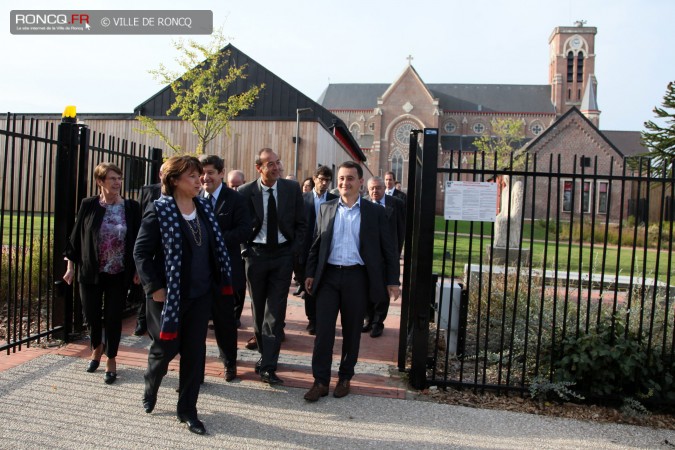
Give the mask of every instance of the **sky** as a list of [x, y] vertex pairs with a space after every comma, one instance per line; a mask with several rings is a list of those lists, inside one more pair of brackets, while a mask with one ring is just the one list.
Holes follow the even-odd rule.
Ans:
[[[428, 83], [519, 84], [544, 85], [548, 83], [549, 37], [556, 26], [573, 26], [576, 20], [586, 20], [586, 25], [596, 27], [596, 72], [601, 130], [644, 130], [643, 122], [654, 118], [653, 107], [661, 104], [669, 81], [675, 81], [675, 0], [414, 0], [344, 0], [336, 3], [319, 0], [139, 0], [86, 0], [3, 0], [0, 36], [0, 110], [13, 113], [62, 112], [66, 105], [76, 105], [79, 113], [131, 113], [134, 108], [163, 88], [147, 72], [162, 63], [174, 69], [177, 54], [170, 44], [181, 36], [116, 35], [112, 36], [40, 36], [12, 35], [9, 30], [10, 10], [72, 9], [125, 10], [129, 9], [174, 10], [182, 9], [213, 10], [214, 27], [222, 27], [234, 46], [311, 98], [317, 100], [329, 83], [393, 83], [408, 64], [407, 55], [421, 78]], [[186, 36], [207, 43], [210, 36]]]

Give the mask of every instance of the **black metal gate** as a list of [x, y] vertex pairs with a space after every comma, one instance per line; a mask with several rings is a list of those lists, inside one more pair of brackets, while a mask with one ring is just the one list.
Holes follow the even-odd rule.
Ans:
[[82, 316], [78, 298], [73, 296], [74, 289], [60, 281], [66, 268], [62, 254], [82, 198], [95, 193], [95, 183], [92, 175], [94, 166], [103, 161], [111, 161], [120, 167], [125, 175], [123, 196], [136, 199], [141, 186], [156, 179], [163, 151], [89, 131], [88, 127], [73, 120], [63, 122], [56, 127], [53, 121], [44, 121], [7, 114], [4, 127], [0, 127], [0, 173], [2, 177], [0, 188], [0, 235], [2, 239], [2, 257], [0, 261], [0, 351], [16, 351], [48, 338], [67, 340], [74, 333], [79, 333], [82, 328]]
[[[672, 164], [655, 173], [646, 160], [636, 162], [592, 159], [589, 170], [579, 166], [574, 155], [566, 166], [561, 155], [547, 155], [543, 161], [525, 153], [516, 166], [512, 157], [506, 168], [497, 166], [495, 155], [448, 152], [442, 156], [451, 163], [440, 167], [437, 128], [411, 132], [409, 167], [407, 228], [399, 358], [399, 370], [409, 370], [411, 386], [419, 389], [432, 385], [522, 391], [534, 383], [555, 380], [555, 374], [566, 368], [565, 352], [588, 336], [611, 336], [612, 342], [624, 344], [633, 352], [622, 357], [642, 358], [671, 372], [675, 354], [675, 288], [673, 284], [673, 222], [669, 220], [669, 199], [675, 195], [675, 178]], [[435, 216], [443, 204], [436, 196], [448, 182], [498, 183], [502, 207], [494, 222], [452, 221]], [[650, 223], [647, 214], [636, 220], [629, 204], [638, 198], [644, 209], [658, 211], [658, 219]], [[506, 246], [500, 248], [495, 242], [506, 232]]]

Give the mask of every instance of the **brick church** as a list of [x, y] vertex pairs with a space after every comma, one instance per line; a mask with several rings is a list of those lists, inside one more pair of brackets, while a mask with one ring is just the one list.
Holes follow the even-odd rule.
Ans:
[[467, 84], [426, 84], [411, 63], [411, 59], [399, 77], [392, 84], [330, 84], [317, 102], [343, 120], [367, 157], [366, 163], [373, 174], [381, 175], [390, 169], [407, 188], [409, 130], [413, 129], [438, 128], [441, 134], [440, 142], [439, 165], [450, 167], [450, 151], [475, 151], [474, 140], [491, 132], [492, 121], [496, 119], [517, 119], [523, 121], [528, 150], [539, 153], [560, 153], [566, 155], [614, 157], [620, 173], [624, 157], [646, 152], [640, 143], [640, 133], [636, 131], [599, 131], [600, 111], [597, 100], [597, 81], [595, 75], [595, 37], [598, 29], [577, 21], [576, 26], [554, 28], [549, 38], [549, 72], [548, 83], [543, 85]]

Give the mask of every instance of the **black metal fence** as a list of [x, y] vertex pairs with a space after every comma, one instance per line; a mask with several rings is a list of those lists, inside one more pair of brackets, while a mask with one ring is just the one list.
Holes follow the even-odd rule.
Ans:
[[[548, 155], [543, 158], [527, 154], [501, 168], [494, 155], [449, 153], [444, 157], [452, 163], [439, 168], [437, 130], [424, 129], [422, 148], [417, 145], [416, 132], [411, 140], [409, 194], [409, 237], [405, 248], [410, 270], [405, 274], [399, 367], [410, 367], [410, 381], [417, 389], [431, 385], [522, 391], [534, 384], [570, 380], [588, 392], [607, 382], [607, 394], [630, 393], [629, 381], [637, 392], [649, 391], [662, 400], [675, 391], [671, 378], [675, 373], [675, 287], [673, 283], [673, 222], [667, 220], [675, 192], [673, 165], [654, 172], [647, 159], [629, 166], [626, 161], [592, 159], [591, 167], [577, 170], [577, 156]], [[490, 181], [499, 185], [493, 207], [500, 210], [493, 222], [436, 219], [438, 187], [443, 201], [449, 183], [461, 182], [465, 195], [472, 195], [470, 189]], [[613, 371], [626, 373], [615, 379]]]
[[82, 330], [82, 317], [76, 290], [60, 281], [66, 267], [62, 255], [66, 240], [82, 198], [96, 193], [96, 187], [92, 175], [94, 166], [103, 161], [110, 161], [118, 165], [125, 175], [124, 197], [137, 198], [141, 186], [156, 179], [162, 156], [161, 150], [138, 145], [123, 139], [108, 137], [90, 131], [87, 126], [73, 122], [57, 124], [53, 121], [44, 121], [8, 114], [0, 127], [0, 175], [0, 234], [2, 238], [2, 257], [0, 261], [0, 351], [16, 351], [48, 338], [66, 339]]

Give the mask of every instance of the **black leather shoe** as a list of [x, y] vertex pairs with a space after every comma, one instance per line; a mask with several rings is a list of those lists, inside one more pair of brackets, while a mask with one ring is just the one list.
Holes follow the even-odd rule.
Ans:
[[202, 422], [196, 417], [191, 417], [181, 414], [177, 415], [178, 420], [182, 423], [186, 423], [190, 432], [200, 435], [204, 435], [206, 432], [205, 428]]
[[134, 336], [143, 336], [147, 331], [147, 327], [146, 323], [138, 321], [135, 329], [133, 333]]
[[366, 333], [372, 330], [373, 326], [371, 322], [365, 322], [363, 326], [362, 327], [362, 332]]
[[261, 358], [256, 362], [255, 366], [255, 370], [254, 368], [256, 374], [259, 374], [261, 370], [261, 364], [262, 360]]
[[87, 372], [92, 373], [96, 371], [100, 364], [100, 361], [96, 360], [90, 360], [89, 364], [86, 370]]
[[112, 384], [115, 382], [117, 377], [117, 373], [115, 372], [105, 372], [104, 378], [104, 382], [107, 384]]
[[314, 322], [312, 321], [310, 321], [306, 329], [307, 329], [309, 335], [316, 335], [316, 326]]
[[278, 384], [282, 384], [283, 380], [279, 378], [276, 374], [274, 370], [269, 370], [265, 371], [262, 371], [260, 374], [262, 383], [263, 382], [272, 385]]
[[375, 338], [381, 336], [385, 327], [381, 324], [377, 323], [372, 325], [372, 329], [370, 332], [370, 337]]
[[225, 370], [225, 378], [226, 382], [230, 382], [234, 380], [237, 376], [237, 371], [236, 366], [231, 366], [233, 367], [226, 367]]
[[156, 406], [157, 397], [156, 395], [144, 394], [143, 401], [143, 407], [146, 413], [150, 413], [154, 410], [155, 404]]

